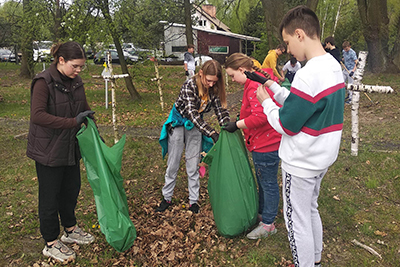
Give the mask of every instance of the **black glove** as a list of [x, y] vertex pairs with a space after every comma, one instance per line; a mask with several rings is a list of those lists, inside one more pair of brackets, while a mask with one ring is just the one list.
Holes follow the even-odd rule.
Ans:
[[350, 78], [351, 77], [354, 75], [354, 71], [351, 71], [349, 74]]
[[185, 75], [188, 76], [189, 76], [189, 71], [187, 71], [189, 70], [185, 71]]
[[211, 135], [212, 140], [213, 138], [213, 140], [215, 144], [218, 140], [219, 136], [219, 134], [215, 132], [215, 133]]
[[260, 83], [263, 84], [267, 81], [268, 81], [268, 79], [257, 74], [258, 73], [246, 71], [244, 72], [247, 78], [249, 79]]
[[78, 114], [75, 119], [76, 119], [78, 125], [79, 125], [85, 121], [86, 117], [88, 117], [92, 119], [93, 119], [93, 114], [96, 112], [89, 110], [85, 111], [84, 111]]
[[222, 129], [227, 131], [231, 133], [236, 132], [234, 131], [238, 130], [238, 126], [237, 128], [236, 120], [235, 122], [229, 122], [224, 125], [224, 127], [222, 127]]

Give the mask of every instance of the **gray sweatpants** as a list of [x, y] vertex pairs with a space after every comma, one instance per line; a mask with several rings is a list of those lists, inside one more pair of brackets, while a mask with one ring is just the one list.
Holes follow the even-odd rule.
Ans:
[[310, 267], [321, 260], [321, 256], [323, 245], [323, 231], [322, 224], [318, 209], [318, 199], [321, 182], [323, 177], [326, 173], [327, 169], [315, 177], [305, 178], [295, 176], [282, 169], [283, 186], [282, 190], [283, 196], [283, 205], [284, 217], [288, 233], [288, 237], [293, 257], [293, 262], [296, 267]]
[[202, 141], [202, 135], [198, 129], [194, 126], [191, 130], [187, 130], [184, 126], [174, 128], [173, 133], [168, 135], [168, 155], [167, 168], [165, 176], [165, 184], [162, 190], [163, 195], [165, 200], [171, 201], [176, 181], [177, 174], [179, 169], [183, 149], [185, 148], [186, 170], [188, 177], [188, 182], [189, 198], [190, 204], [197, 203], [199, 196], [199, 189], [200, 185], [198, 167], [200, 160], [200, 156]]

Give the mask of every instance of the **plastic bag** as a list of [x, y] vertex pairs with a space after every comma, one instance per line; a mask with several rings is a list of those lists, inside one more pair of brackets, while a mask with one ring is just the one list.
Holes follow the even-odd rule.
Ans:
[[88, 126], [83, 126], [77, 134], [80, 149], [86, 169], [88, 179], [93, 191], [96, 203], [97, 213], [101, 231], [105, 236], [108, 243], [118, 251], [122, 252], [130, 248], [136, 238], [136, 230], [129, 216], [127, 200], [123, 185], [123, 179], [120, 174], [121, 166], [122, 154], [126, 136], [124, 135], [118, 143], [111, 147], [109, 147], [102, 141], [95, 124], [91, 119], [87, 118], [88, 122]]
[[288, 79], [289, 78], [285, 78], [284, 82], [282, 82], [281, 86], [284, 87], [289, 90], [291, 89], [291, 84]]
[[209, 165], [209, 172], [208, 191], [216, 225], [220, 234], [226, 237], [232, 237], [240, 234], [256, 223], [258, 211], [258, 195], [255, 181], [247, 155], [247, 152], [241, 131], [235, 131], [233, 134], [223, 130], [220, 134], [218, 141], [211, 149], [202, 161]]

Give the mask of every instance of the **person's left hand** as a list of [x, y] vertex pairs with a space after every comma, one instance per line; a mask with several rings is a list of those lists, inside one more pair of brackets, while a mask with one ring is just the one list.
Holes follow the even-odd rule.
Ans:
[[262, 104], [264, 100], [270, 98], [270, 96], [267, 91], [263, 85], [260, 85], [257, 89], [257, 98], [261, 104]]
[[214, 132], [211, 136], [211, 137], [215, 144], [218, 140], [219, 136], [219, 134], [215, 132]]
[[351, 71], [349, 74], [350, 78], [351, 77], [354, 75], [354, 71]]
[[286, 81], [285, 80], [285, 78], [282, 76], [282, 77], [278, 79], [282, 82]]

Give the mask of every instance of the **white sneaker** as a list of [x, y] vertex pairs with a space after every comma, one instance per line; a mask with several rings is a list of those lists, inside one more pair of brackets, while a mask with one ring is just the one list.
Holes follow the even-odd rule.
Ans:
[[70, 262], [68, 261], [73, 261], [76, 257], [76, 256], [75, 252], [59, 240], [56, 240], [52, 247], [49, 247], [46, 245], [42, 252], [44, 256], [50, 257], [54, 259], [63, 263], [65, 261]]
[[80, 228], [77, 225], [75, 229], [72, 233], [67, 233], [65, 230], [63, 235], [60, 240], [66, 243], [71, 243], [84, 244], [88, 244], [92, 243], [95, 239], [92, 235], [84, 231]]
[[260, 222], [259, 225], [248, 234], [247, 233], [247, 238], [252, 239], [266, 238], [267, 237], [270, 235], [275, 234], [277, 231], [273, 222], [271, 225], [264, 224], [263, 222]]

